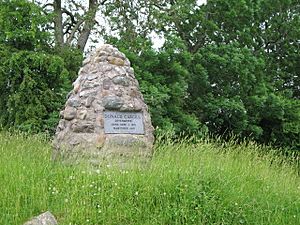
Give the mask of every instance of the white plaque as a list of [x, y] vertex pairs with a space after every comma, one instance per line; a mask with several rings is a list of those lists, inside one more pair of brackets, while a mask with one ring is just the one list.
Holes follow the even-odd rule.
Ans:
[[141, 112], [123, 112], [109, 111], [105, 111], [104, 114], [104, 129], [105, 133], [109, 133], [113, 134], [115, 133], [136, 134], [144, 134], [143, 113]]

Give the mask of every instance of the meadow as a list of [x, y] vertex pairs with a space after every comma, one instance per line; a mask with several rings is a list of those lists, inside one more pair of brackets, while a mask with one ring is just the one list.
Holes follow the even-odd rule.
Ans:
[[51, 146], [48, 140], [40, 136], [30, 136], [1, 132], [0, 140], [0, 225], [20, 225], [32, 217], [48, 210], [54, 214], [60, 225], [112, 224], [162, 224], [166, 225], [181, 224], [248, 224], [295, 225], [300, 224], [300, 179], [295, 166], [293, 162], [289, 162], [271, 151], [265, 154], [265, 149], [251, 142], [239, 144], [232, 143], [222, 144], [218, 142], [203, 140], [194, 141], [184, 140], [178, 143], [158, 140], [155, 146], [154, 155], [150, 163], [146, 165], [133, 164], [124, 169], [107, 165], [92, 170], [84, 165], [71, 166], [51, 161]]

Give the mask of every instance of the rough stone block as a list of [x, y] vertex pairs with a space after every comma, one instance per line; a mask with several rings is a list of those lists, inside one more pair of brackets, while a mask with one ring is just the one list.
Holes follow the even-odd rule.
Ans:
[[48, 211], [40, 215], [25, 223], [23, 224], [26, 225], [58, 225], [58, 224], [54, 216]]
[[106, 96], [105, 98], [104, 96], [103, 102], [104, 108], [110, 110], [117, 110], [121, 108], [124, 103], [122, 99], [120, 97], [114, 96]]

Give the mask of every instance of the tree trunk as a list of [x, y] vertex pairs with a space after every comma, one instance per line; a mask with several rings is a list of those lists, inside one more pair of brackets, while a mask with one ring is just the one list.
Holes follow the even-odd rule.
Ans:
[[54, 0], [53, 7], [54, 7], [54, 11], [55, 19], [54, 17], [55, 34], [55, 38], [56, 46], [58, 47], [62, 47], [64, 43], [63, 32], [62, 15], [61, 0]]
[[89, 9], [87, 14], [87, 18], [85, 20], [83, 28], [78, 39], [77, 46], [80, 50], [84, 51], [84, 49], [90, 34], [93, 27], [94, 27], [95, 23], [95, 18], [97, 10], [98, 5], [97, 4], [97, 0], [89, 0]]

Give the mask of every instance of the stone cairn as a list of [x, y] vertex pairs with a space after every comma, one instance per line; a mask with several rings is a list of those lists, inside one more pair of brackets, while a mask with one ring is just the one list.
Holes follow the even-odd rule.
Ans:
[[[152, 155], [152, 147], [154, 139], [153, 134], [153, 128], [147, 106], [139, 89], [139, 85], [134, 75], [134, 71], [125, 55], [112, 46], [105, 44], [96, 50], [96, 52], [84, 60], [77, 79], [73, 84], [73, 89], [69, 94], [64, 110], [60, 112], [61, 120], [59, 121], [54, 140], [54, 158], [62, 157], [64, 159], [79, 160], [87, 157], [90, 162], [98, 164], [106, 160], [116, 159], [126, 160], [128, 158], [136, 157], [146, 159]], [[140, 121], [132, 120], [123, 120], [127, 118], [138, 118]], [[139, 127], [128, 128], [127, 125]], [[140, 124], [130, 124], [136, 122]]]

